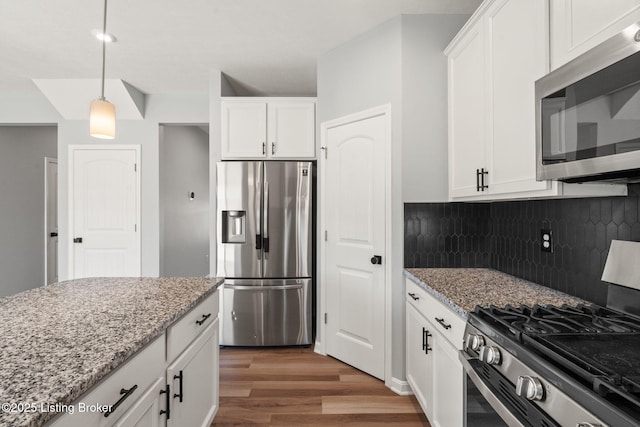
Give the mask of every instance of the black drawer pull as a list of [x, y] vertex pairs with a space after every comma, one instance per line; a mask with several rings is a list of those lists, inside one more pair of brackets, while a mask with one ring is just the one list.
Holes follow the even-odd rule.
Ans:
[[408, 293], [409, 296], [415, 301], [419, 300], [420, 298], [414, 293]]
[[446, 329], [450, 329], [451, 327], [451, 325], [446, 323], [445, 322], [443, 318], [435, 318], [436, 321], [442, 326]]
[[166, 414], [166, 419], [169, 420], [170, 418], [170, 389], [170, 385], [166, 383], [166, 389], [160, 391], [160, 394], [166, 394], [165, 398], [166, 404], [166, 410], [161, 410], [159, 415]]
[[179, 386], [180, 390], [179, 393], [175, 393], [173, 396], [174, 398], [178, 397], [179, 398], [179, 402], [183, 402], [183, 370], [179, 371], [179, 375], [174, 375], [173, 379], [179, 379]]
[[119, 391], [122, 396], [115, 404], [110, 407], [112, 408], [104, 413], [104, 417], [107, 417], [114, 412], [137, 388], [139, 386], [135, 385], [128, 389], [128, 390], [123, 388]]
[[202, 325], [211, 315], [211, 313], [208, 314], [204, 315], [202, 315], [202, 320], [197, 320], [196, 323], [198, 325]]

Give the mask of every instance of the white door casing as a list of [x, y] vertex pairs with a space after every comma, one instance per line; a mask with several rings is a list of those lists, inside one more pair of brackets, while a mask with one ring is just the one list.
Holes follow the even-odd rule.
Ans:
[[[323, 249], [321, 285], [327, 322], [325, 326], [326, 353], [374, 376], [384, 380], [387, 375], [387, 334], [390, 318], [388, 314], [389, 253], [387, 249], [387, 226], [389, 202], [387, 161], [390, 142], [390, 110], [385, 106], [323, 124], [323, 140], [326, 158], [323, 158], [321, 223], [327, 234]], [[374, 254], [382, 257], [382, 264], [372, 264]]]
[[44, 203], [45, 209], [44, 213], [45, 233], [44, 237], [45, 265], [44, 270], [45, 274], [44, 281], [45, 286], [58, 281], [58, 231], [57, 198], [58, 194], [57, 187], [57, 159], [53, 158], [45, 157], [44, 162], [45, 178], [44, 189], [45, 187], [44, 198]]
[[140, 147], [136, 145], [74, 145], [69, 147], [69, 272], [70, 278], [97, 277], [140, 277], [140, 174], [139, 168]]

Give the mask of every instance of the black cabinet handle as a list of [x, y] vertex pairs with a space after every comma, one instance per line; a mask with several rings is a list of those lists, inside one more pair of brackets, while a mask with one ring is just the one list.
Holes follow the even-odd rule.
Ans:
[[273, 156], [275, 153], [275, 144], [276, 143], [272, 142], [271, 153]]
[[370, 260], [371, 264], [376, 265], [381, 265], [382, 263], [382, 256], [378, 255], [374, 255]]
[[166, 410], [162, 410], [160, 411], [160, 415], [166, 414], [166, 419], [169, 420], [170, 418], [170, 402], [171, 404], [170, 397], [170, 385], [166, 383], [166, 389], [160, 391], [160, 394], [166, 394], [165, 398], [166, 404]]
[[450, 329], [451, 327], [451, 325], [446, 323], [445, 322], [443, 318], [437, 318], [436, 316], [435, 320], [442, 326], [446, 329]]
[[104, 417], [109, 417], [109, 415], [113, 413], [137, 388], [139, 386], [135, 385], [128, 390], [123, 388], [119, 391], [122, 396], [114, 405], [112, 405], [110, 409], [104, 413]]
[[175, 393], [173, 396], [174, 398], [178, 397], [179, 398], [179, 402], [183, 403], [183, 372], [184, 371], [180, 370], [178, 375], [174, 375], [173, 379], [179, 379], [179, 393]]
[[204, 315], [202, 315], [202, 320], [198, 320], [197, 319], [196, 324], [200, 326], [200, 325], [204, 324], [204, 323], [211, 315], [211, 313]]
[[429, 337], [433, 336], [428, 332], [430, 331], [426, 330], [423, 326], [422, 330], [423, 338], [422, 348], [425, 352], [425, 354], [428, 354], [429, 351], [433, 349], [428, 345], [428, 337]]
[[81, 237], [77, 237], [73, 239], [73, 242], [76, 243], [83, 243], [83, 238]]
[[480, 170], [478, 169], [476, 169], [476, 191], [480, 191]]
[[420, 298], [414, 293], [408, 293], [409, 296], [415, 301], [419, 300]]
[[56, 232], [51, 232], [50, 235], [50, 237], [57, 237], [58, 235], [58, 233]]
[[265, 155], [266, 153], [266, 143], [264, 142], [262, 142], [262, 154]]

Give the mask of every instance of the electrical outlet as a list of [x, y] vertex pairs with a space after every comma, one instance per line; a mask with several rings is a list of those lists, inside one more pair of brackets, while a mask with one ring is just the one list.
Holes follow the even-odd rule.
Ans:
[[552, 230], [548, 229], [541, 229], [540, 233], [541, 239], [541, 246], [540, 248], [542, 252], [553, 252]]

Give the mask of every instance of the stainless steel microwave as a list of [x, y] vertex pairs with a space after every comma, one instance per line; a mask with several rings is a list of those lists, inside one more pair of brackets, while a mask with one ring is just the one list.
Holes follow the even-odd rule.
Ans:
[[535, 82], [536, 100], [536, 130], [537, 180], [554, 179], [573, 182], [607, 179], [614, 180], [640, 177], [640, 23], [637, 23]]

